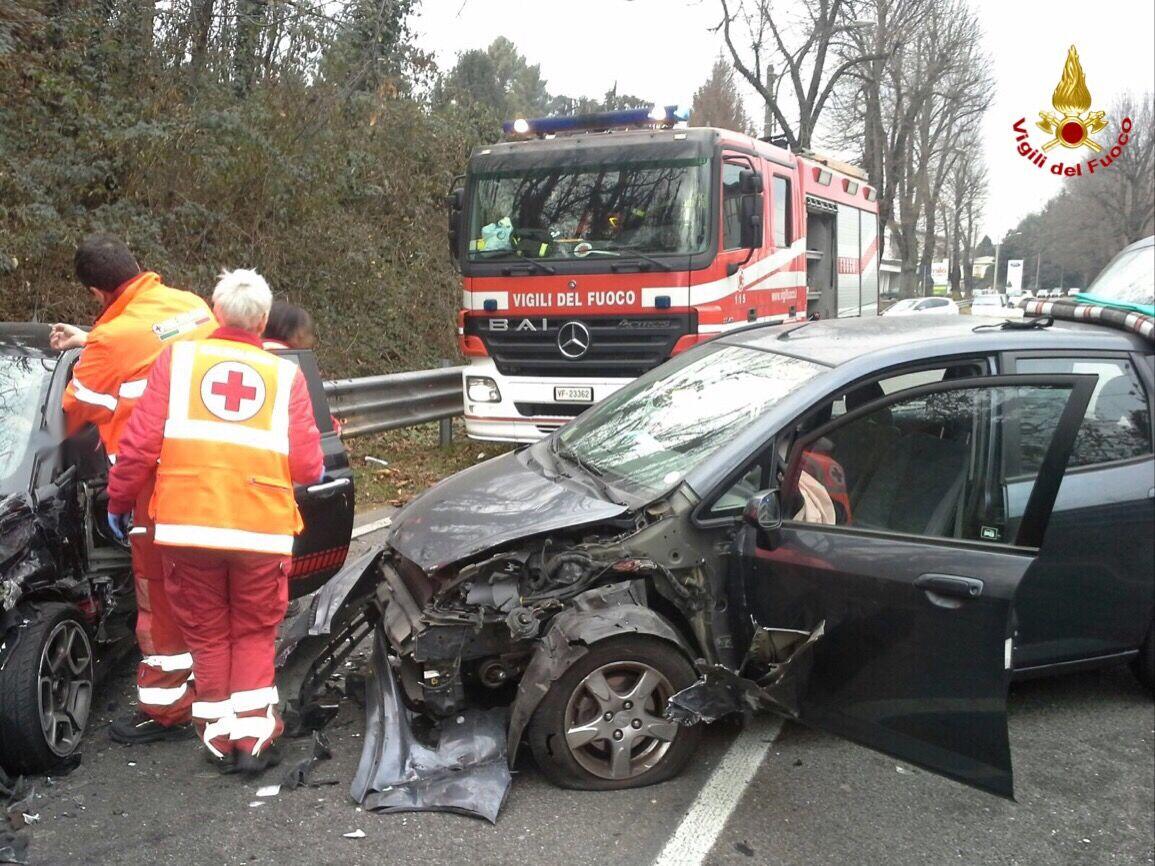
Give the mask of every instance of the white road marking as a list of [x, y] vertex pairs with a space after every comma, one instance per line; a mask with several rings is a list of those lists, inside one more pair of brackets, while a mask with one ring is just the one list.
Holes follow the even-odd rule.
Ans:
[[385, 517], [356, 527], [352, 530], [351, 537], [354, 539], [390, 526], [392, 522], [392, 517]]
[[674, 833], [654, 861], [654, 866], [699, 866], [710, 852], [727, 821], [781, 729], [783, 720], [775, 715], [754, 718], [734, 741], [688, 810]]

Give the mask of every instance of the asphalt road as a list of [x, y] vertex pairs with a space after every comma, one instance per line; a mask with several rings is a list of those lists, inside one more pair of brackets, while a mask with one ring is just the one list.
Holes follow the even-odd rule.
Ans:
[[[255, 783], [218, 775], [202, 761], [194, 740], [130, 748], [109, 743], [105, 727], [132, 699], [132, 666], [126, 666], [98, 691], [99, 726], [91, 732], [80, 768], [64, 779], [41, 780], [29, 852], [31, 864], [358, 864], [402, 863], [447, 864], [563, 863], [567, 864], [649, 864], [665, 849], [705, 783], [734, 783], [715, 768], [740, 766], [728, 750], [753, 743], [765, 760], [745, 768], [748, 784], [731, 784], [736, 805], [730, 814], [717, 802], [691, 835], [718, 834], [704, 861], [709, 864], [967, 864], [1154, 863], [1155, 708], [1125, 668], [1019, 684], [1010, 695], [1010, 729], [1019, 801], [1005, 802], [823, 734], [788, 724], [767, 748], [773, 726], [763, 723], [740, 737], [738, 725], [722, 723], [708, 730], [698, 758], [681, 778], [653, 788], [613, 793], [564, 792], [545, 783], [526, 753], [520, 760], [510, 794], [496, 827], [479, 820], [446, 814], [380, 815], [362, 812], [349, 798], [348, 786], [359, 757], [363, 724], [360, 708], [348, 701], [328, 731], [334, 758], [320, 765], [313, 778], [337, 783], [257, 798], [257, 787], [278, 781], [277, 770]], [[289, 742], [287, 762], [308, 753], [308, 740]], [[667, 848], [664, 863], [680, 862]], [[343, 837], [360, 829], [365, 838]]]

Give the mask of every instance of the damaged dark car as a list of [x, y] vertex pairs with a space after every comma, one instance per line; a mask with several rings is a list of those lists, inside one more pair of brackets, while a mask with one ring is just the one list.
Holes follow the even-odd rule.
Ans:
[[[394, 518], [379, 591], [370, 729], [354, 794], [371, 806], [408, 809], [455, 798], [435, 781], [418, 790], [412, 780], [462, 768], [460, 756], [498, 776], [524, 743], [555, 784], [596, 790], [648, 785], [674, 776], [693, 756], [703, 723], [736, 712], [771, 710], [966, 783], [1010, 797], [1013, 790], [1005, 704], [1010, 679], [1129, 660], [1148, 686], [1155, 676], [1152, 635], [1155, 562], [1152, 433], [1153, 348], [1147, 339], [1114, 328], [1047, 320], [1028, 326], [874, 319], [753, 327], [710, 340], [621, 389], [539, 444], [481, 463], [425, 491]], [[485, 732], [484, 744], [460, 750], [462, 724]], [[458, 763], [436, 764], [438, 729]]]
[[[94, 686], [118, 659], [134, 649], [135, 599], [129, 550], [108, 531], [105, 508], [108, 459], [93, 426], [68, 437], [61, 402], [78, 351], [58, 353], [50, 349], [48, 324], [4, 324], [0, 326], [0, 767], [15, 773], [55, 772], [75, 761], [89, 721]], [[297, 615], [287, 622], [280, 661], [284, 663], [285, 711], [290, 723], [316, 711], [317, 676], [323, 676], [334, 658], [289, 650], [328, 639], [308, 636], [326, 633], [332, 618], [319, 608], [323, 602], [344, 601], [352, 583], [343, 568], [353, 522], [353, 479], [345, 452], [333, 426], [313, 353], [298, 350], [282, 352], [301, 367], [311, 394], [325, 458], [326, 477], [321, 483], [295, 491], [306, 526], [295, 542], [289, 589]]]

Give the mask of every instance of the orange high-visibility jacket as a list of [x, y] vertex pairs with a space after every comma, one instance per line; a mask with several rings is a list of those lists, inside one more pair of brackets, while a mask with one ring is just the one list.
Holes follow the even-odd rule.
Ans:
[[102, 314], [89, 334], [63, 398], [63, 407], [67, 415], [69, 432], [74, 432], [87, 422], [96, 424], [108, 456], [115, 461], [122, 430], [145, 387], [151, 366], [165, 346], [177, 340], [207, 337], [217, 326], [212, 313], [204, 301], [193, 293], [170, 288], [162, 284], [159, 275], [145, 271], [133, 279]]
[[246, 551], [290, 555], [294, 537], [304, 527], [294, 498], [290, 460], [290, 407], [294, 378], [300, 375], [296, 365], [255, 346], [227, 339], [216, 338], [176, 344], [172, 350], [167, 413], [152, 506], [157, 544]]

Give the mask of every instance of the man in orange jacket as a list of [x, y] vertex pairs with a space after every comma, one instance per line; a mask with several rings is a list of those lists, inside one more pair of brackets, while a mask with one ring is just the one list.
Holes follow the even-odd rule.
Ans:
[[[165, 287], [157, 273], [142, 271], [127, 245], [113, 236], [92, 234], [81, 242], [75, 256], [76, 275], [103, 307], [93, 328], [87, 334], [74, 326], [56, 323], [51, 333], [52, 346], [59, 350], [84, 346], [62, 400], [70, 434], [90, 422], [97, 427], [110, 462], [117, 459], [120, 437], [144, 388], [150, 370], [161, 351], [172, 342], [207, 336], [217, 325], [206, 303], [193, 293]], [[129, 534], [138, 609], [136, 632], [143, 657], [138, 669], [138, 711], [113, 721], [109, 734], [120, 743], [140, 743], [190, 734], [188, 723], [194, 696], [189, 678], [192, 667], [191, 656], [164, 592], [162, 563], [154, 544], [146, 506], [138, 509], [138, 522]], [[141, 504], [151, 499], [152, 473], [141, 490]]]
[[254, 271], [224, 273], [213, 294], [214, 311], [222, 326], [207, 339], [176, 344], [159, 356], [140, 401], [122, 436], [120, 457], [110, 473], [108, 517], [115, 525], [130, 511], [154, 466], [157, 479], [151, 507], [157, 545], [163, 548], [167, 592], [191, 648], [197, 692], [191, 715], [211, 758], [222, 769], [256, 773], [279, 760], [274, 744], [284, 728], [279, 717], [274, 660], [275, 637], [288, 603], [288, 574], [294, 537], [303, 527], [292, 485], [316, 483], [323, 475], [323, 455], [305, 378], [291, 360], [275, 356], [260, 346], [272, 299], [267, 283]]

